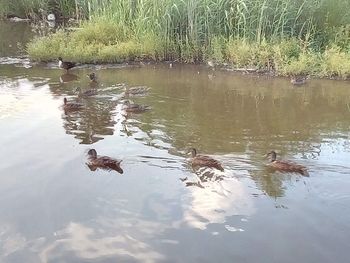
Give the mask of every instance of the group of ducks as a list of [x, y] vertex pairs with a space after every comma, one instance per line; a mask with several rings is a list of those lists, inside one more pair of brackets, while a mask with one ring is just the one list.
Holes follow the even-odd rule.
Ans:
[[[122, 174], [123, 172], [122, 168], [120, 167], [121, 161], [107, 156], [99, 156], [94, 148], [88, 151], [88, 165], [91, 170], [95, 170], [99, 168], [110, 170], [114, 170]], [[298, 173], [304, 176], [308, 176], [309, 175], [306, 167], [302, 165], [297, 164], [293, 162], [284, 160], [277, 160], [277, 155], [275, 151], [271, 151], [266, 155], [269, 159], [268, 167], [281, 172]], [[197, 150], [195, 148], [191, 148], [187, 153], [191, 153], [191, 157], [189, 161], [191, 165], [194, 170], [205, 167], [220, 170], [218, 171], [224, 172], [224, 169], [221, 163], [217, 160], [209, 156], [205, 155], [197, 154]]]
[[[110, 170], [114, 170], [122, 174], [123, 170], [121, 167], [121, 161], [107, 156], [99, 156], [95, 149], [90, 149], [87, 154], [88, 156], [88, 162], [87, 164], [91, 170], [95, 170], [99, 168]], [[267, 166], [281, 172], [298, 173], [305, 176], [308, 176], [307, 167], [285, 160], [277, 160], [277, 155], [275, 151], [271, 151], [266, 155], [269, 159]], [[188, 152], [192, 155], [189, 161], [192, 167], [195, 169], [204, 167], [218, 170], [224, 173], [224, 169], [221, 163], [210, 156], [198, 154], [196, 148], [190, 148]], [[127, 100], [124, 103], [124, 110], [127, 112], [139, 113], [150, 109], [148, 106], [132, 104]], [[65, 97], [63, 107], [65, 111], [78, 110], [83, 109], [83, 104], [76, 102], [69, 102]], [[124, 96], [135, 95], [147, 92], [149, 88], [145, 87], [133, 87], [135, 88], [126, 89]], [[77, 65], [72, 62], [63, 61], [61, 57], [59, 59], [59, 67], [67, 71]], [[79, 96], [93, 96], [97, 94], [96, 88], [82, 92], [80, 88], [78, 88]], [[294, 78], [291, 82], [295, 85], [301, 85], [305, 83], [305, 79]], [[92, 84], [97, 84], [96, 73], [90, 73], [88, 76]], [[98, 85], [94, 85], [95, 88]]]
[[[84, 91], [79, 87], [76, 89], [77, 95], [78, 93], [78, 98], [85, 98], [94, 96], [98, 94], [97, 86], [98, 86], [97, 78], [96, 74], [93, 72], [87, 75], [90, 80], [90, 87], [92, 88]], [[128, 113], [141, 113], [147, 111], [151, 109], [149, 106], [130, 103], [131, 102], [127, 99], [123, 101], [123, 110]], [[68, 101], [66, 97], [63, 100], [63, 108], [66, 113], [73, 111], [78, 111], [83, 109], [84, 105], [75, 100], [76, 101]], [[129, 98], [130, 96], [144, 94], [149, 91], [149, 87], [132, 87], [130, 88], [125, 88], [125, 90], [123, 98]], [[60, 68], [65, 69], [67, 73], [72, 68], [76, 66], [76, 63], [73, 62], [63, 61], [60, 56], [58, 59], [58, 64]]]

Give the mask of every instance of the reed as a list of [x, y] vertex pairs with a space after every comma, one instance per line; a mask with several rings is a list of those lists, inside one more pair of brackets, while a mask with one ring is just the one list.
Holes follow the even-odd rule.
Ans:
[[[90, 38], [89, 43], [91, 49], [96, 51], [101, 57], [96, 56], [96, 60], [118, 61], [131, 58], [135, 60], [148, 59], [164, 60], [168, 59], [189, 62], [196, 62], [210, 59], [219, 62], [229, 62], [236, 66], [251, 66], [272, 69], [278, 68], [280, 73], [291, 72], [297, 72], [300, 64], [306, 63], [305, 69], [299, 69], [301, 73], [308, 70], [309, 62], [316, 63], [323, 60], [334, 58], [334, 52], [329, 51], [334, 49], [347, 56], [350, 51], [350, 1], [345, 0], [201, 0], [73, 0], [55, 0], [67, 7], [65, 13], [71, 13], [80, 18], [87, 18], [88, 22], [82, 23], [82, 29], [78, 32], [70, 33], [69, 37], [79, 46], [87, 42], [86, 38]], [[50, 59], [49, 55], [42, 55], [34, 48], [43, 45], [40, 41], [52, 41], [52, 37], [34, 41], [29, 47], [29, 54], [36, 59]], [[69, 47], [59, 48], [56, 52], [64, 55], [73, 54]], [[329, 67], [319, 68], [319, 72], [330, 72], [329, 68], [334, 67], [334, 63], [328, 62]], [[114, 39], [101, 39], [100, 35], [108, 35]], [[344, 74], [344, 69], [338, 69], [335, 74]], [[336, 58], [344, 62], [344, 56], [340, 56]], [[123, 47], [130, 51], [123, 54]], [[79, 53], [76, 49], [77, 56], [79, 60]], [[64, 46], [64, 42], [59, 45]]]

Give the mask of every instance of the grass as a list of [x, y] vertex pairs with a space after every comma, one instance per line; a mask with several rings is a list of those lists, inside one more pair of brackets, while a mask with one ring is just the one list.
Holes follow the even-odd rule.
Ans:
[[[350, 1], [346, 0], [192, 0], [106, 0], [66, 1], [66, 10], [76, 10], [75, 16], [90, 18], [81, 24], [81, 29], [73, 32], [60, 31], [52, 35], [34, 40], [28, 47], [28, 53], [34, 60], [51, 60], [59, 55], [80, 62], [112, 62], [135, 61], [149, 59], [157, 61], [174, 60], [191, 63], [212, 60], [218, 63], [228, 63], [235, 67], [247, 67], [265, 70], [273, 70], [279, 75], [308, 74], [320, 76], [349, 78], [350, 30]], [[56, 0], [56, 5], [64, 0]]]

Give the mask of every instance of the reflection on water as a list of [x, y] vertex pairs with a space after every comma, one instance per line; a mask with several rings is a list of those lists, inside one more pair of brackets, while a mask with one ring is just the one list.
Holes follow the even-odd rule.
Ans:
[[[82, 91], [90, 89], [87, 73], [91, 72], [91, 68], [79, 68], [74, 71], [76, 80], [60, 82], [61, 70], [37, 65], [30, 68], [16, 67], [12, 63], [0, 66], [0, 128], [2, 149], [0, 153], [0, 189], [2, 196], [0, 203], [0, 262], [7, 262], [199, 262], [231, 262], [233, 258], [240, 258], [242, 262], [258, 262], [263, 258], [268, 262], [331, 262], [335, 257], [340, 262], [346, 262], [350, 215], [348, 204], [350, 200], [349, 160], [350, 90], [346, 82], [311, 80], [306, 86], [294, 88], [287, 79], [271, 79], [264, 77], [236, 75], [196, 66], [145, 66], [138, 68], [98, 68], [98, 94], [93, 96], [78, 96], [76, 91], [79, 86]], [[97, 168], [93, 174], [86, 165], [86, 153], [90, 144], [107, 156], [115, 156], [123, 160], [123, 177]], [[288, 173], [272, 173], [266, 170], [266, 153], [274, 149], [284, 158], [304, 165], [309, 168], [310, 178]], [[203, 168], [193, 171], [187, 161], [185, 153], [189, 147], [194, 147], [223, 163], [224, 172]], [[123, 110], [125, 97], [140, 105], [150, 105], [153, 109], [142, 114], [128, 114]], [[64, 96], [85, 106], [80, 110], [65, 114], [61, 107]], [[129, 87], [145, 87], [143, 94], [125, 94]], [[208, 73], [216, 76], [208, 80]]]
[[62, 75], [61, 75], [59, 79], [60, 81], [60, 83], [65, 83], [78, 80], [78, 76], [74, 74], [70, 73], [66, 73]]

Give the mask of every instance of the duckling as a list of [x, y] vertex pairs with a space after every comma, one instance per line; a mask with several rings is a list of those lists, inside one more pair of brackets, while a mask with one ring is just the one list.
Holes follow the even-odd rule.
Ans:
[[123, 102], [125, 103], [124, 104], [123, 108], [126, 112], [135, 113], [141, 113], [147, 111], [151, 109], [150, 107], [146, 105], [133, 104], [129, 103], [131, 102], [127, 100]]
[[299, 86], [297, 85], [302, 85], [306, 83], [306, 78], [302, 76], [300, 76], [298, 77], [295, 76], [291, 77], [291, 81], [290, 79], [291, 84], [295, 85]]
[[125, 90], [125, 94], [126, 96], [131, 95], [143, 95], [149, 91], [150, 89], [149, 87], [141, 86], [137, 87], [126, 87]]
[[195, 148], [190, 148], [189, 152], [190, 152], [192, 157], [191, 162], [192, 166], [195, 167], [206, 167], [215, 168], [221, 171], [224, 171], [224, 169], [219, 161], [216, 160], [211, 157], [204, 155], [197, 155], [197, 152]]
[[282, 172], [293, 172], [298, 173], [305, 176], [309, 176], [308, 172], [306, 167], [289, 161], [283, 160], [276, 160], [277, 155], [275, 151], [272, 151], [267, 154], [267, 157], [271, 158], [270, 159], [270, 163], [267, 165], [272, 168], [273, 168]]
[[118, 160], [111, 158], [107, 156], [98, 156], [96, 150], [91, 148], [88, 152], [88, 162], [87, 164], [91, 170], [95, 171], [98, 167], [99, 168], [110, 170], [114, 170], [121, 174], [123, 174], [123, 170], [120, 166], [121, 161], [123, 160]]
[[59, 67], [60, 68], [65, 69], [68, 73], [68, 70], [76, 66], [76, 63], [72, 62], [64, 61], [63, 62], [62, 57], [60, 57], [58, 58], [59, 64], [58, 63]]
[[77, 92], [79, 97], [87, 97], [97, 95], [97, 90], [95, 89], [90, 89], [83, 92], [82, 91], [80, 87], [77, 87], [76, 92]]
[[83, 108], [83, 104], [75, 102], [68, 102], [67, 98], [64, 98], [64, 102], [63, 109], [66, 111], [74, 111], [79, 110]]

